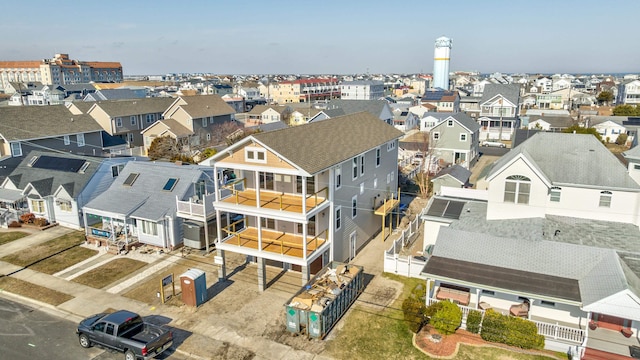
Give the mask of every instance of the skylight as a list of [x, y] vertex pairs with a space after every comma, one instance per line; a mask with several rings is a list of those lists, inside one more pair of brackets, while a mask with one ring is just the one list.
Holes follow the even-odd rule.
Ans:
[[133, 184], [136, 180], [139, 175], [139, 173], [130, 173], [126, 180], [124, 181], [123, 185], [128, 186], [132, 186]]
[[172, 191], [178, 181], [178, 179], [176, 178], [169, 178], [167, 182], [165, 184], [162, 190], [167, 191]]
[[78, 172], [80, 173], [84, 173], [89, 166], [90, 164], [90, 162], [85, 162], [82, 166]]

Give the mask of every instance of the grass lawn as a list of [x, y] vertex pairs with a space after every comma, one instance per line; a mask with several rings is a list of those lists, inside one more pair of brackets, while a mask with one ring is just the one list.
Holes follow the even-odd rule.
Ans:
[[79, 247], [85, 240], [83, 231], [77, 231], [69, 233], [41, 244], [1, 258], [0, 260], [14, 264], [19, 266], [28, 267], [33, 270], [49, 274], [53, 274], [97, 254], [96, 250]]
[[73, 296], [54, 290], [18, 279], [6, 276], [2, 276], [0, 279], [0, 291], [5, 291], [34, 299], [56, 306], [61, 304], [74, 298]]
[[27, 233], [18, 231], [13, 231], [11, 232], [4, 232], [0, 233], [0, 245], [3, 245], [10, 242], [24, 237], [30, 234]]
[[[380, 311], [369, 308], [356, 302], [344, 320], [344, 325], [340, 330], [334, 329], [336, 338], [327, 342], [327, 351], [330, 356], [342, 359], [424, 359], [428, 357], [412, 345], [412, 333], [403, 319], [403, 315], [401, 307], [403, 301], [417, 284], [424, 284], [424, 280], [403, 277], [387, 274], [382, 276], [404, 283], [403, 291], [395, 302], [385, 309]], [[548, 357], [528, 355], [490, 347], [478, 347], [462, 345], [456, 359], [534, 360], [553, 359]]]
[[148, 264], [146, 262], [125, 258], [120, 258], [109, 262], [97, 268], [91, 270], [73, 279], [72, 281], [95, 288], [100, 289], [114, 282], [123, 278]]

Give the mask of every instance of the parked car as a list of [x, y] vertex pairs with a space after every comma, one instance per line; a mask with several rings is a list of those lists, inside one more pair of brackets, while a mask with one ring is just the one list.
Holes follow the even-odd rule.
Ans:
[[497, 141], [483, 141], [481, 144], [481, 146], [488, 147], [497, 147], [506, 148], [506, 146], [504, 143]]
[[76, 330], [80, 345], [86, 349], [94, 344], [125, 353], [125, 360], [150, 359], [155, 357], [171, 347], [173, 342], [172, 333], [158, 326], [146, 323], [138, 314], [125, 310], [120, 310], [113, 313], [104, 313], [93, 315], [81, 321]]

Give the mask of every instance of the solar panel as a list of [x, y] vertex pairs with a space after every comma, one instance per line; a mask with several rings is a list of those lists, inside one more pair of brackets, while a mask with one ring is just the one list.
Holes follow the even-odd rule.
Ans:
[[40, 155], [35, 161], [32, 165], [33, 168], [37, 168], [41, 169], [62, 171], [69, 172], [78, 172], [85, 163], [85, 160], [81, 159], [68, 158], [48, 156], [46, 155]]
[[446, 218], [451, 219], [459, 219], [461, 213], [464, 207], [465, 202], [452, 201], [448, 200], [440, 199], [435, 199], [426, 214], [426, 215], [430, 216]]
[[435, 199], [427, 212], [427, 215], [432, 216], [436, 216], [440, 217], [443, 213], [446, 208], [448, 201], [440, 199]]
[[462, 202], [450, 201], [443, 215], [443, 217], [453, 219], [459, 219], [461, 213], [465, 204], [465, 203]]
[[130, 173], [126, 180], [124, 181], [123, 185], [130, 186], [132, 186], [135, 181], [139, 175], [139, 173]]
[[166, 183], [163, 188], [164, 191], [172, 191], [178, 180], [177, 178], [170, 178]]

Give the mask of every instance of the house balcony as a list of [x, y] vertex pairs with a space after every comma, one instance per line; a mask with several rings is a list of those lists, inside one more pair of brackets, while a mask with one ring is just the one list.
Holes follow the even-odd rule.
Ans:
[[316, 236], [306, 236], [306, 238], [299, 234], [285, 232], [268, 229], [262, 229], [261, 231], [256, 227], [245, 227], [245, 218], [232, 223], [222, 229], [223, 233], [223, 240], [216, 245], [218, 249], [231, 251], [237, 253], [300, 265], [308, 265], [325, 251], [329, 246], [327, 229]]
[[245, 188], [244, 183], [244, 179], [240, 179], [226, 185], [220, 192], [219, 200], [215, 202], [215, 208], [223, 211], [227, 211], [233, 213], [241, 213], [255, 215], [263, 215], [296, 221], [301, 221], [305, 219], [309, 213], [313, 213], [329, 205], [328, 198], [328, 188], [324, 188], [314, 193], [305, 195], [296, 193], [288, 193], [263, 189]]
[[215, 198], [215, 194], [211, 194], [201, 197], [195, 196], [185, 201], [181, 201], [176, 198], [176, 202], [177, 216], [183, 218], [202, 221], [206, 218], [209, 219], [215, 216], [215, 209], [213, 205]]

